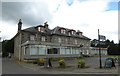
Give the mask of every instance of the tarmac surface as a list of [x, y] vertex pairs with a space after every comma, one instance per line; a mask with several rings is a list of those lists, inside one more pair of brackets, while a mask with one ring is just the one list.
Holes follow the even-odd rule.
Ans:
[[[46, 68], [43, 66], [39, 66], [36, 64], [21, 62], [16, 62], [26, 68], [36, 71], [40, 72], [37, 74], [42, 74], [40, 73], [45, 74], [84, 74], [88, 73], [89, 74], [94, 74], [92, 73], [96, 74], [100, 74], [98, 73], [103, 74], [119, 74], [118, 69], [118, 63], [115, 63], [116, 67], [117, 68], [113, 67], [111, 69], [109, 68], [105, 68], [100, 69], [99, 66], [99, 57], [87, 57], [89, 58], [85, 58], [86, 64], [86, 68], [78, 68], [77, 65], [77, 60], [76, 59], [72, 60], [65, 60], [66, 65], [70, 67], [64, 68], [58, 68], [58, 66], [59, 66], [57, 61], [52, 61], [52, 66], [54, 67], [50, 68]], [[102, 60], [102, 66], [104, 67], [104, 65], [106, 57], [103, 57]]]
[[[119, 66], [118, 68], [118, 63], [114, 64], [116, 65], [116, 68], [114, 68], [114, 67], [110, 69], [111, 68], [104, 68], [100, 69], [99, 66], [99, 57], [87, 57], [89, 58], [85, 58], [86, 66], [86, 68], [78, 68], [77, 65], [77, 61], [76, 59], [66, 60], [65, 61], [66, 65], [70, 67], [64, 68], [58, 68], [58, 62], [56, 61], [52, 61], [52, 66], [54, 67], [50, 68], [46, 68], [43, 66], [38, 66], [37, 64], [22, 62], [11, 59], [5, 58], [4, 57], [2, 61], [3, 67], [2, 71], [3, 69], [2, 73], [5, 74], [119, 74], [118, 69], [119, 68], [120, 68]], [[104, 67], [104, 64], [106, 57], [102, 57], [102, 64]]]

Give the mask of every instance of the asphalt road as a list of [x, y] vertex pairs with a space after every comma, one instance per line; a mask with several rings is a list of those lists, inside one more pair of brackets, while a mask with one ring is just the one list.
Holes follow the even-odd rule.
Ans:
[[[3, 58], [2, 61], [2, 74], [37, 74], [38, 72], [31, 69], [26, 68], [17, 63], [11, 59], [5, 58]], [[40, 72], [39, 71], [39, 73], [40, 73]]]
[[[35, 71], [32, 69], [30, 69], [26, 68], [19, 64], [14, 61], [14, 60], [6, 58], [3, 58], [2, 61], [2, 73], [3, 75], [1, 76], [28, 76], [26, 75], [31, 76], [51, 76], [49, 75], [54, 76], [65, 76], [63, 75], [68, 76], [66, 75], [71, 76], [78, 76], [76, 75], [81, 76], [108, 76], [106, 75], [111, 76], [120, 76], [117, 74], [109, 74], [111, 75], [107, 74], [84, 74], [78, 75], [80, 74], [73, 74], [75, 75], [71, 74], [49, 74], [51, 75], [47, 74], [45, 73], [47, 72], [39, 71]], [[88, 63], [91, 62], [93, 66], [94, 64], [95, 68], [97, 65], [97, 67], [99, 66], [95, 63], [99, 63], [99, 59], [98, 61], [99, 58], [93, 59], [95, 58], [88, 59], [90, 58], [86, 58], [86, 60]], [[105, 58], [102, 59], [103, 63], [104, 63]], [[89, 63], [88, 65], [90, 65]]]

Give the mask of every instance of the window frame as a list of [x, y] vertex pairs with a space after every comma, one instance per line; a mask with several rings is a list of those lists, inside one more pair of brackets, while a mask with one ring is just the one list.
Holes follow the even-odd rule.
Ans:
[[35, 36], [34, 35], [30, 35], [30, 41], [34, 41], [35, 40]]
[[45, 36], [41, 36], [41, 41], [45, 42], [46, 41], [46, 37]]
[[61, 29], [60, 31], [62, 34], [66, 34], [66, 30], [65, 29]]
[[38, 31], [40, 32], [44, 32], [44, 28], [42, 27], [38, 27]]

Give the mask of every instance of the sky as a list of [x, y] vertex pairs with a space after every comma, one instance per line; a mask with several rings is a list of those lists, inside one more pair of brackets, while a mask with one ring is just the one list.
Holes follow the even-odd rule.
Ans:
[[79, 30], [83, 32], [83, 34], [91, 39], [98, 39], [98, 28], [100, 31], [100, 35], [102, 35], [106, 36], [106, 38], [110, 40], [114, 40], [115, 43], [118, 43], [118, 1], [120, 0], [23, 0], [17, 1], [19, 0], [1, 0], [0, 5], [0, 36], [2, 40], [9, 39], [10, 39], [15, 36], [15, 35], [17, 32], [17, 28], [18, 28], [17, 24], [19, 19], [22, 19], [22, 24], [23, 22], [22, 29], [24, 29], [29, 27], [36, 26], [42, 24], [47, 21], [49, 25], [49, 28], [52, 29], [56, 27], [57, 26], [63, 27], [71, 29]]

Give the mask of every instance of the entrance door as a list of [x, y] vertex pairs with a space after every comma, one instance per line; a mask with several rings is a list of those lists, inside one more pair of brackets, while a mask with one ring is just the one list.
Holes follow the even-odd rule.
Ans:
[[50, 48], [52, 49], [47, 49], [47, 54], [58, 54], [58, 49], [56, 48]]

